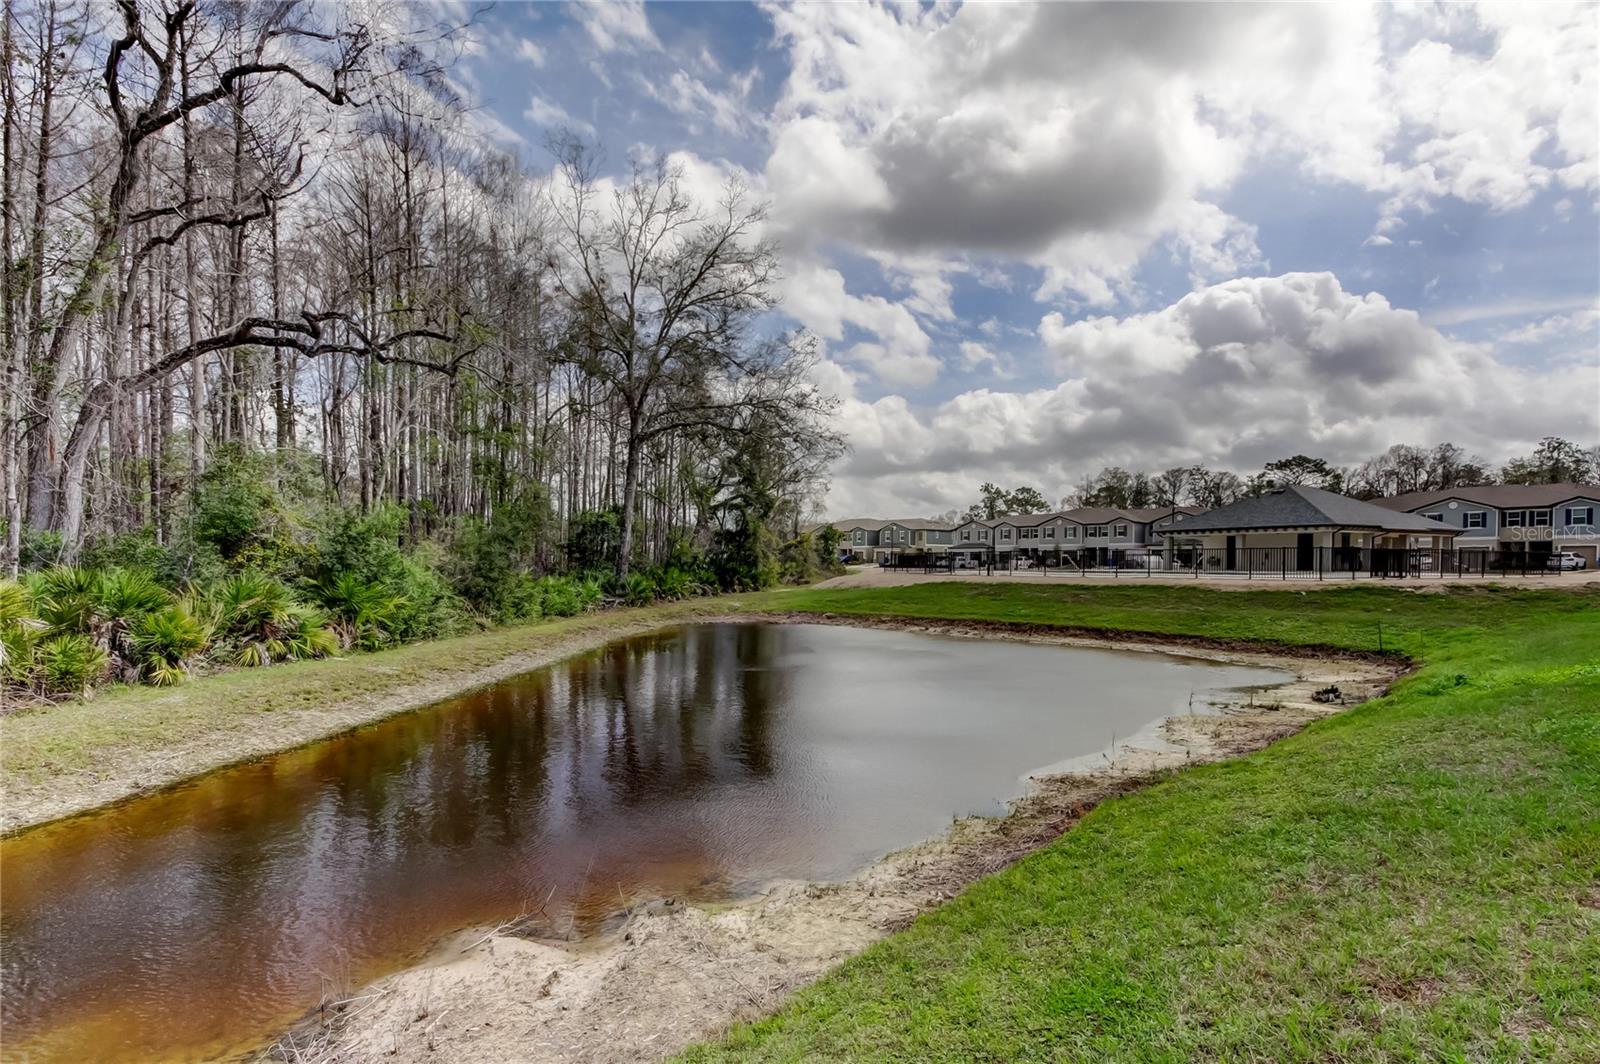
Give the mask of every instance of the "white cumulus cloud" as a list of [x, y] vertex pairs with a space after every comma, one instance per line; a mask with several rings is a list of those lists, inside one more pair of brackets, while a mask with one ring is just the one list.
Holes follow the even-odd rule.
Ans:
[[840, 512], [936, 512], [966, 503], [982, 480], [1033, 484], [1053, 498], [1107, 463], [1154, 470], [1196, 462], [1251, 472], [1270, 459], [1302, 452], [1352, 464], [1397, 442], [1453, 441], [1494, 461], [1530, 449], [1539, 438], [1556, 431], [1583, 441], [1600, 436], [1600, 366], [1544, 372], [1498, 363], [1484, 347], [1452, 340], [1377, 293], [1350, 293], [1328, 272], [1234, 279], [1198, 290], [1155, 312], [1070, 322], [1053, 312], [1041, 318], [1038, 342], [1060, 371], [1058, 384], [1026, 391], [973, 390], [920, 410], [895, 395], [872, 402], [846, 398], [840, 416], [854, 448], [836, 470], [830, 508]]

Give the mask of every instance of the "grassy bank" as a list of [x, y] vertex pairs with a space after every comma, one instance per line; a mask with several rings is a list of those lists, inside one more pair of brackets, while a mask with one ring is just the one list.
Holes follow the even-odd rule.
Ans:
[[1600, 1060], [1600, 594], [1469, 588], [1438, 595], [1369, 588], [1314, 593], [926, 584], [876, 591], [798, 592], [783, 603], [791, 609], [1027, 622], [1378, 650], [1400, 650], [1421, 665], [1389, 694], [1245, 759], [1185, 772], [1147, 791], [1104, 804], [1061, 839], [853, 959], [774, 1016], [686, 1054], [688, 1061], [755, 1060]]

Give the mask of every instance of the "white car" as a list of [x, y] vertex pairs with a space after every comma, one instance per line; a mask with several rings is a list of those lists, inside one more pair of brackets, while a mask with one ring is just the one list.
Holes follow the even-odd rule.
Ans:
[[957, 569], [976, 569], [980, 567], [979, 561], [975, 558], [969, 555], [961, 555], [956, 557], [953, 562], [953, 567]]
[[1583, 570], [1586, 566], [1586, 557], [1570, 552], [1557, 552], [1550, 555], [1545, 567], [1551, 569], [1565, 571]]

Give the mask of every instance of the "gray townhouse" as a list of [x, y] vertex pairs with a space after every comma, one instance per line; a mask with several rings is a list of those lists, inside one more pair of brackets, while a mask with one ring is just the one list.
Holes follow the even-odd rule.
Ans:
[[944, 553], [952, 543], [952, 525], [938, 521], [914, 518], [894, 519], [850, 518], [830, 523], [841, 533], [841, 555], [872, 563], [887, 555], [903, 554]]
[[1491, 485], [1409, 493], [1374, 501], [1385, 509], [1422, 516], [1459, 530], [1454, 542], [1455, 549], [1544, 554], [1564, 551], [1581, 555], [1592, 569], [1600, 558], [1600, 485], [1559, 483], [1538, 485]]
[[951, 549], [980, 561], [993, 555], [995, 562], [1009, 564], [1014, 559], [1023, 558], [1052, 565], [1098, 566], [1119, 564], [1128, 558], [1160, 553], [1163, 539], [1155, 525], [1169, 519], [1182, 520], [1203, 512], [1197, 507], [1165, 507], [1147, 508], [1084, 508], [1029, 515], [1003, 515], [994, 519], [971, 519], [955, 525]]

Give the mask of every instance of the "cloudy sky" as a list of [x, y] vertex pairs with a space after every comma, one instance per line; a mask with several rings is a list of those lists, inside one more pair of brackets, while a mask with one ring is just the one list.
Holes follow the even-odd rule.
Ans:
[[486, 132], [540, 165], [545, 134], [563, 125], [598, 141], [619, 171], [635, 152], [676, 156], [706, 189], [735, 172], [767, 199], [785, 252], [784, 315], [824, 341], [823, 381], [837, 396], [851, 452], [834, 473], [830, 513], [932, 514], [970, 502], [980, 480], [1034, 484], [1054, 499], [1106, 463], [1153, 470], [1198, 462], [1247, 472], [1299, 450], [1350, 464], [1396, 443], [1456, 442], [1494, 461], [1528, 450], [1544, 434], [1600, 443], [1600, 54], [1600, 6], [1363, 7], [1355, 5], [763, 6], [611, 3], [600, 5], [501, 4], [477, 16], [477, 49], [453, 69]]

